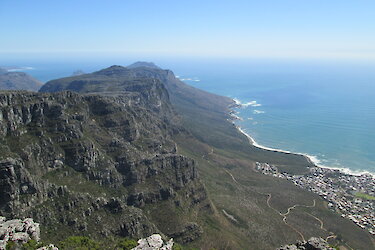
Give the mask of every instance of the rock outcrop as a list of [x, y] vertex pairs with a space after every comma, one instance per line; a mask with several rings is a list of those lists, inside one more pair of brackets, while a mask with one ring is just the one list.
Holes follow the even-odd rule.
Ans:
[[33, 219], [27, 218], [23, 220], [18, 219], [8, 220], [4, 217], [0, 217], [0, 249], [5, 249], [8, 242], [11, 241], [17, 243], [25, 243], [32, 239], [32, 240], [39, 241], [40, 239], [40, 231], [39, 224], [34, 222]]
[[146, 238], [140, 239], [138, 241], [138, 246], [132, 249], [133, 250], [172, 250], [173, 246], [173, 239], [168, 240], [170, 241], [164, 242], [160, 234], [154, 234]]
[[295, 244], [287, 245], [280, 248], [277, 249], [279, 250], [334, 250], [334, 248], [331, 248], [327, 242], [324, 239], [320, 238], [313, 237], [308, 240], [309, 241], [298, 242]]

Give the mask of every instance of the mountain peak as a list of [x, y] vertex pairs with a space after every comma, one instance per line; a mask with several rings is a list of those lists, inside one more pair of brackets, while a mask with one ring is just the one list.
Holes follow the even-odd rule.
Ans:
[[141, 67], [144, 67], [156, 69], [162, 69], [156, 65], [152, 62], [147, 62], [139, 61], [137, 62], [136, 62], [126, 67], [129, 69]]
[[124, 67], [119, 65], [113, 65], [109, 67], [98, 71], [94, 73], [98, 74], [109, 75], [114, 75], [123, 73], [127, 71], [127, 68]]

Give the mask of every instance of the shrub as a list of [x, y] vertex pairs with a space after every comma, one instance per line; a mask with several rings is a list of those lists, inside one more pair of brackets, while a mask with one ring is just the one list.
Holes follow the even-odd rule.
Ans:
[[125, 238], [126, 239], [122, 239], [117, 245], [118, 248], [125, 250], [129, 250], [137, 246], [137, 241], [131, 239]]
[[17, 246], [16, 243], [12, 241], [8, 241], [6, 246], [6, 250], [15, 250]]
[[38, 243], [37, 241], [33, 240], [29, 240], [27, 243], [23, 244], [21, 249], [24, 250], [34, 250], [39, 248], [43, 246], [43, 243]]
[[60, 242], [58, 245], [59, 249], [66, 249], [85, 250], [96, 250], [103, 249], [98, 242], [95, 241], [87, 237], [81, 236], [73, 236], [69, 237], [65, 240]]

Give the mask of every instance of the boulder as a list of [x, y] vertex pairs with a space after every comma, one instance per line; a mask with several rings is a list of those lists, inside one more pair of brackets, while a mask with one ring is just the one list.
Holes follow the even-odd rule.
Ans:
[[168, 241], [164, 243], [163, 239], [162, 239], [161, 235], [157, 234], [154, 234], [150, 236], [149, 237], [138, 240], [138, 246], [132, 249], [133, 250], [172, 250], [173, 246], [173, 239], [171, 239]]

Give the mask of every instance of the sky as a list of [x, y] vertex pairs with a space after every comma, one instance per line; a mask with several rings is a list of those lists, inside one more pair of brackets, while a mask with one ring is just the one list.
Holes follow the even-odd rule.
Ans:
[[368, 60], [375, 61], [375, 0], [263, 0], [259, 1], [243, 0], [204, 0], [74, 0], [55, 1], [47, 0], [0, 0], [0, 56], [45, 55], [63, 54], [68, 55], [144, 55], [167, 56], [262, 58], [338, 58]]

